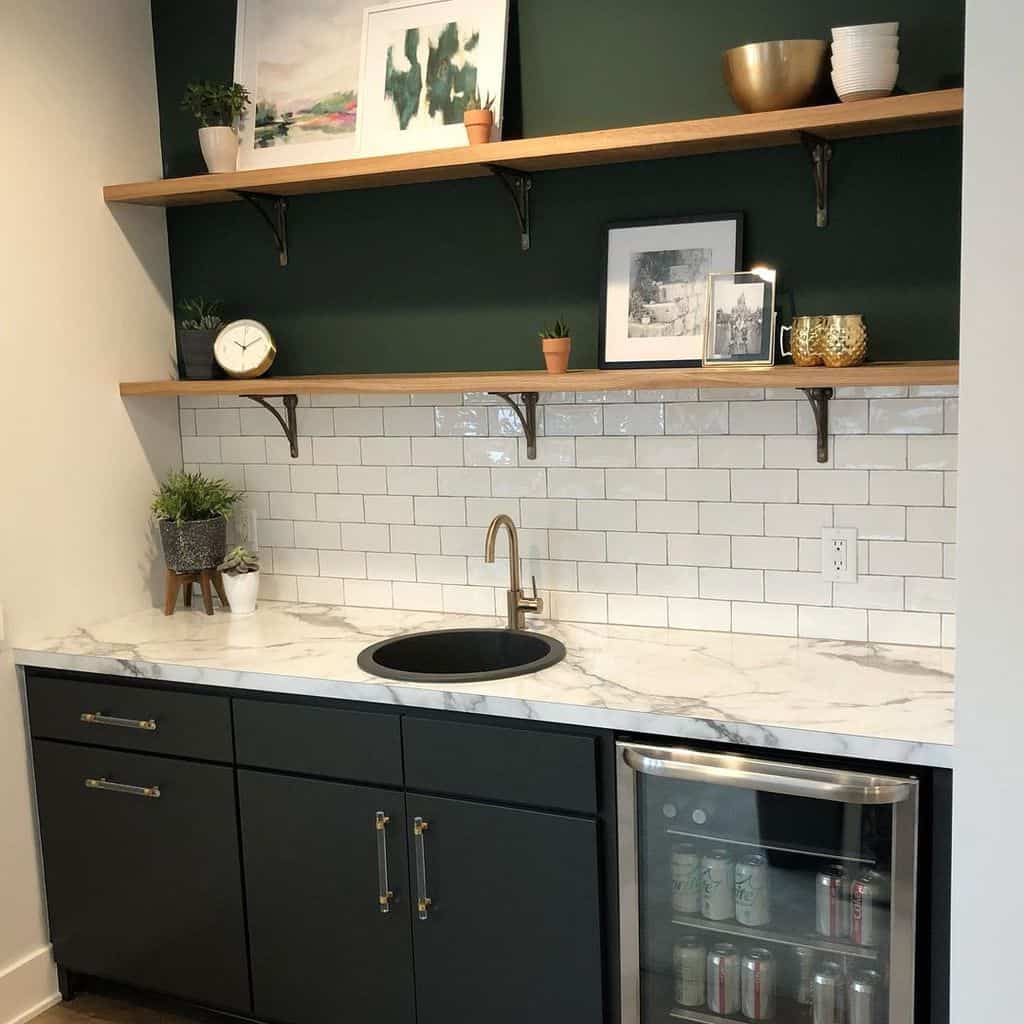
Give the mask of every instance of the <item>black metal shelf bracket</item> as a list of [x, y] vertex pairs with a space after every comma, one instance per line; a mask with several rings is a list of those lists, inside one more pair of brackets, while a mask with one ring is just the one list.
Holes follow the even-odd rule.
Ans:
[[523, 403], [522, 409], [510, 393], [491, 392], [491, 394], [503, 401], [513, 409], [516, 414], [525, 435], [527, 447], [527, 459], [534, 461], [537, 457], [537, 406], [539, 399], [539, 392], [524, 392], [519, 396]]
[[[285, 197], [267, 196], [263, 194], [240, 190], [233, 190], [236, 195], [245, 200], [258, 212], [273, 233], [275, 247], [278, 253], [280, 266], [284, 267], [288, 265], [287, 206]], [[272, 212], [268, 211], [267, 206], [272, 207]], [[269, 203], [264, 202], [269, 199]]]
[[801, 388], [812, 408], [815, 420], [817, 436], [817, 463], [827, 463], [829, 458], [828, 442], [829, 424], [829, 401], [835, 396], [832, 388]]
[[[299, 458], [297, 427], [297, 394], [286, 394], [278, 396], [245, 395], [241, 396], [258, 404], [269, 411], [277, 420], [290, 444], [290, 455], [294, 459]], [[282, 416], [279, 410], [269, 402], [268, 397], [281, 397], [285, 407], [285, 416]]]
[[525, 252], [529, 251], [531, 243], [530, 192], [532, 188], [532, 177], [527, 173], [495, 164], [487, 164], [488, 169], [500, 180], [512, 200], [520, 232], [521, 250]]
[[830, 187], [830, 168], [833, 152], [831, 143], [823, 138], [807, 133], [801, 133], [801, 139], [811, 161], [815, 190], [816, 214], [816, 224], [819, 229], [828, 226]]

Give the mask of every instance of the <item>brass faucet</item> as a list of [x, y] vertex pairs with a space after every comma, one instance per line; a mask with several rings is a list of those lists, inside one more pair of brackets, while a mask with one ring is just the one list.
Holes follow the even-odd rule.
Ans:
[[510, 588], [507, 593], [508, 623], [507, 628], [511, 630], [525, 630], [525, 612], [539, 613], [543, 612], [543, 600], [537, 595], [536, 578], [533, 576], [533, 597], [528, 597], [523, 594], [520, 581], [520, 562], [517, 530], [512, 519], [507, 514], [500, 514], [493, 519], [488, 528], [486, 538], [485, 561], [492, 564], [495, 560], [495, 545], [499, 528], [505, 527], [509, 533], [510, 553]]

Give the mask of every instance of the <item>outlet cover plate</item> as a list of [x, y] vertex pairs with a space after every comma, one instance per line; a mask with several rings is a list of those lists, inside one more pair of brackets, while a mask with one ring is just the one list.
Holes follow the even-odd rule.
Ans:
[[857, 530], [852, 528], [825, 528], [822, 532], [822, 575], [825, 580], [835, 582], [856, 583], [858, 578], [857, 557], [858, 553]]

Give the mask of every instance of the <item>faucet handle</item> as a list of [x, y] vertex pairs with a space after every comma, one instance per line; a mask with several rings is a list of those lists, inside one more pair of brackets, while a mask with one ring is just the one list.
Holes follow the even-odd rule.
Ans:
[[539, 600], [536, 580], [536, 576], [532, 574], [531, 577], [532, 582], [533, 596], [534, 600]]
[[525, 609], [536, 614], [542, 614], [544, 606], [543, 599], [539, 598], [537, 587], [535, 574], [531, 577], [532, 581], [533, 594], [531, 598], [524, 598]]

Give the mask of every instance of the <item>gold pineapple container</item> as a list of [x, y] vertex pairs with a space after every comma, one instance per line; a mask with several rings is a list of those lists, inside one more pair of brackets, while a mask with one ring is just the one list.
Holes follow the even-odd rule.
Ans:
[[819, 343], [819, 350], [825, 366], [834, 368], [855, 366], [865, 362], [867, 351], [868, 332], [863, 316], [852, 314], [832, 315], [822, 318], [824, 322]]

